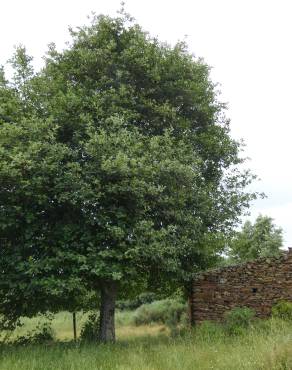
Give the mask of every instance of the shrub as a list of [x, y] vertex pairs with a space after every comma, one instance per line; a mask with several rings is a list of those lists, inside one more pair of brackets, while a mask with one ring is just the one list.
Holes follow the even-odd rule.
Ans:
[[186, 321], [186, 304], [183, 303], [178, 301], [173, 300], [169, 305], [166, 311], [166, 315], [164, 323], [170, 328], [172, 334], [176, 334], [177, 332], [178, 325]]
[[181, 323], [183, 317], [186, 312], [186, 304], [175, 300], [169, 299], [164, 300], [156, 301], [149, 304], [145, 304], [139, 307], [136, 311], [134, 315], [134, 321], [136, 325], [148, 324], [155, 323], [161, 323], [166, 325], [172, 329], [177, 328], [178, 324]]
[[227, 312], [224, 317], [224, 327], [227, 333], [233, 335], [242, 334], [243, 331], [249, 327], [250, 327], [255, 317], [255, 312], [254, 310], [247, 307], [237, 307]]
[[278, 318], [289, 321], [292, 321], [292, 302], [284, 301], [279, 301], [277, 304], [272, 307], [272, 316]]
[[44, 322], [46, 323], [39, 324], [34, 330], [30, 331], [24, 335], [22, 336], [17, 337], [13, 342], [13, 343], [21, 345], [34, 344], [40, 344], [52, 341], [54, 340], [54, 334], [50, 322]]
[[95, 313], [91, 313], [88, 317], [86, 321], [83, 325], [81, 329], [80, 338], [83, 341], [94, 342], [98, 341], [99, 337], [99, 314]]
[[115, 317], [115, 323], [119, 326], [128, 326], [135, 325], [134, 318], [135, 311], [128, 311], [125, 310], [121, 311], [117, 311]]

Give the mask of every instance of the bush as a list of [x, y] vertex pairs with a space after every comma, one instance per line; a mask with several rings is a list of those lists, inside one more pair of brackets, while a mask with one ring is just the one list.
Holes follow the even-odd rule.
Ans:
[[86, 321], [83, 325], [81, 329], [80, 338], [83, 341], [91, 342], [95, 342], [99, 340], [99, 314], [95, 313], [91, 313], [88, 317]]
[[135, 325], [134, 318], [135, 311], [128, 311], [125, 310], [121, 311], [117, 311], [115, 317], [115, 322], [117, 326], [130, 326]]
[[292, 302], [284, 301], [279, 301], [277, 304], [272, 307], [272, 316], [278, 318], [288, 321], [292, 321]]
[[174, 334], [177, 332], [177, 328], [179, 324], [184, 323], [186, 322], [187, 310], [186, 304], [182, 303], [178, 301], [169, 301], [171, 302], [168, 307], [166, 313], [166, 315], [164, 323], [171, 329], [171, 333]]
[[176, 329], [179, 323], [181, 323], [185, 313], [186, 313], [186, 304], [175, 300], [169, 299], [164, 300], [156, 301], [149, 304], [145, 304], [139, 307], [136, 311], [134, 315], [134, 323], [137, 325], [156, 323], [160, 323], [166, 325], [172, 330]]
[[46, 323], [39, 324], [36, 328], [36, 329], [31, 331], [24, 335], [16, 338], [13, 342], [13, 343], [21, 345], [34, 344], [41, 344], [55, 340], [54, 339], [54, 335], [50, 322], [44, 322]]
[[255, 316], [255, 312], [254, 310], [247, 307], [238, 307], [231, 310], [225, 314], [224, 319], [224, 327], [227, 333], [233, 335], [242, 334], [244, 330], [251, 326], [251, 324], [254, 320]]

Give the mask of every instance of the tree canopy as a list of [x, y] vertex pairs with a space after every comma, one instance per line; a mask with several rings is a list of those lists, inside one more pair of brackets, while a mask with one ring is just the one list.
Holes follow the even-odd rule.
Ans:
[[71, 31], [72, 40], [66, 49], [60, 52], [51, 43], [41, 72], [34, 72], [24, 47], [19, 47], [11, 60], [15, 73], [12, 81], [7, 81], [2, 69], [0, 83], [0, 210], [1, 254], [0, 311], [7, 323], [15, 321], [21, 315], [31, 316], [38, 312], [70, 306], [88, 291], [102, 291], [101, 314], [102, 340], [114, 340], [113, 314], [116, 293], [128, 290], [139, 283], [150, 279], [173, 281], [187, 284], [197, 270], [204, 268], [219, 251], [213, 241], [217, 233], [225, 233], [232, 228], [254, 195], [246, 192], [245, 188], [252, 178], [248, 171], [240, 172], [240, 144], [230, 137], [229, 123], [224, 114], [225, 106], [218, 101], [216, 87], [209, 78], [209, 67], [201, 60], [189, 53], [184, 43], [179, 43], [173, 47], [152, 38], [125, 14], [114, 18], [103, 16], [95, 17], [90, 25]]
[[250, 221], [246, 221], [243, 226], [241, 231], [237, 232], [230, 244], [230, 251], [229, 253], [232, 260], [239, 261], [244, 261], [253, 260], [260, 257], [276, 256], [280, 254], [281, 248], [283, 245], [283, 235], [282, 237], [283, 230], [275, 225], [272, 218], [267, 216], [259, 215], [253, 225]]

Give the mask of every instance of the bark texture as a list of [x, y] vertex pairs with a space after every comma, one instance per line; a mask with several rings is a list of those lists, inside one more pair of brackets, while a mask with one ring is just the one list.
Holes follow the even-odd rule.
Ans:
[[115, 342], [115, 308], [117, 292], [117, 284], [113, 281], [106, 281], [101, 284], [101, 298], [100, 317], [99, 340], [104, 343], [109, 342]]

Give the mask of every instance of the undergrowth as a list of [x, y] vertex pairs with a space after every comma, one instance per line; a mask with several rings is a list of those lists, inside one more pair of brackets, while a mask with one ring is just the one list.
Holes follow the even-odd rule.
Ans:
[[[242, 330], [230, 333], [226, 328], [226, 321], [222, 324], [206, 322], [191, 330], [186, 328], [175, 336], [170, 336], [168, 330], [162, 330], [163, 326], [155, 324], [140, 326], [118, 326], [118, 342], [114, 345], [100, 345], [90, 342], [48, 342], [41, 345], [36, 343], [19, 346], [4, 344], [0, 345], [0, 370], [78, 370], [82, 369], [91, 370], [101, 369], [106, 370], [185, 370], [201, 369], [232, 370], [244, 369], [265, 370], [286, 370], [292, 368], [292, 322], [278, 318], [272, 318], [268, 320], [251, 320], [249, 325], [244, 324]], [[121, 330], [128, 330], [128, 336], [120, 336]], [[63, 330], [59, 319], [59, 330]], [[63, 336], [56, 332], [57, 338]]]
[[[91, 370], [177, 370], [209, 369], [224, 370], [285, 370], [292, 369], [292, 324], [291, 320], [281, 318], [288, 307], [281, 305], [280, 313], [267, 320], [256, 320], [252, 312], [244, 308], [236, 309], [226, 315], [225, 320], [220, 324], [206, 321], [192, 329], [183, 324], [174, 336], [171, 332], [162, 322], [166, 319], [150, 320], [148, 324], [135, 325], [135, 312], [124, 311], [117, 314], [117, 334], [118, 342], [114, 345], [101, 345], [94, 341], [97, 332], [93, 332], [93, 340], [73, 342], [71, 333], [71, 342], [62, 340], [72, 324], [72, 316], [68, 313], [59, 313], [50, 323], [55, 332], [57, 340], [53, 341], [49, 338], [33, 339], [17, 345], [9, 343], [0, 343], [0, 370], [78, 370], [82, 369]], [[34, 319], [30, 321], [24, 320], [24, 326], [18, 330], [18, 338], [25, 337], [24, 330], [31, 333], [37, 333], [37, 324], [41, 329], [41, 320]], [[86, 333], [92, 335], [90, 322], [96, 325], [97, 317], [93, 318], [86, 314], [77, 314], [79, 329], [91, 329]]]

